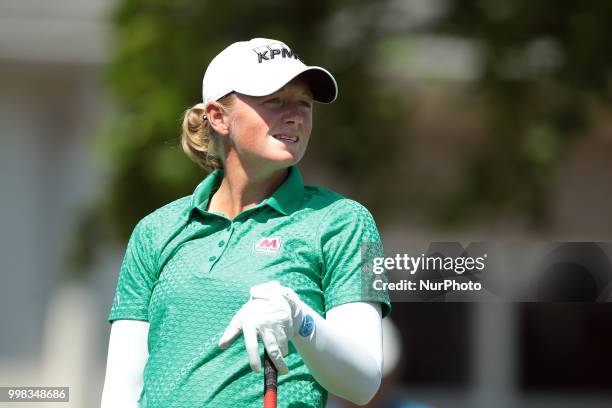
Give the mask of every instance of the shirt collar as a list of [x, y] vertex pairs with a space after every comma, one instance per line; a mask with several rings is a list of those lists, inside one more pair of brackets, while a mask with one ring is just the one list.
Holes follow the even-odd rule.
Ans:
[[[301, 203], [304, 188], [303, 179], [299, 170], [296, 166], [291, 166], [287, 178], [275, 191], [271, 196], [262, 201], [258, 206], [268, 205], [283, 214], [288, 215], [295, 211]], [[192, 196], [190, 211], [196, 208], [201, 212], [205, 213], [209, 200], [219, 187], [223, 179], [224, 173], [222, 169], [217, 169], [208, 175], [196, 188]]]
[[196, 208], [201, 212], [205, 213], [210, 198], [219, 187], [223, 178], [223, 169], [217, 169], [210, 173], [196, 188], [192, 196], [190, 211]]
[[304, 188], [303, 179], [299, 170], [296, 166], [289, 167], [289, 173], [287, 178], [277, 189], [272, 195], [262, 202], [266, 204], [285, 215], [289, 215], [297, 209], [301, 202]]

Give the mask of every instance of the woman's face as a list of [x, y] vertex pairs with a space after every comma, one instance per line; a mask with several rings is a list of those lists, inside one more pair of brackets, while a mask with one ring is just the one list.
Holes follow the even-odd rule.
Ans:
[[268, 96], [256, 97], [236, 93], [236, 97], [233, 102], [230, 117], [230, 146], [229, 154], [237, 154], [241, 162], [275, 168], [284, 168], [298, 163], [306, 151], [312, 127], [312, 117], [313, 97], [305, 81], [297, 79], [292, 81], [276, 92]]

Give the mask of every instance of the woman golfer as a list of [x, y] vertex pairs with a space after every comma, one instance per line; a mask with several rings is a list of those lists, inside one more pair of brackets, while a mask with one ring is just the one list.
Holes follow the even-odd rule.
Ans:
[[230, 45], [212, 60], [203, 78], [203, 102], [184, 112], [182, 146], [187, 155], [200, 165], [213, 171], [199, 184], [192, 195], [174, 201], [142, 219], [134, 228], [119, 275], [115, 298], [108, 319], [112, 323], [102, 407], [220, 407], [225, 408], [262, 407], [263, 374], [261, 370], [264, 347], [278, 371], [278, 407], [323, 407], [329, 392], [361, 405], [372, 399], [380, 384], [382, 363], [381, 319], [391, 310], [387, 294], [373, 289], [363, 277], [362, 266], [368, 257], [381, 255], [380, 238], [371, 214], [358, 203], [326, 189], [304, 185], [297, 164], [304, 155], [311, 134], [313, 102], [330, 103], [338, 96], [335, 78], [323, 68], [306, 66], [286, 44], [275, 40], [259, 38]]

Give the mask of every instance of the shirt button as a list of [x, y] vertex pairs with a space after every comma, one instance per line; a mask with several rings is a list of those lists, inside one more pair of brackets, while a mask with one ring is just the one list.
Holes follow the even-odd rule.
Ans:
[[222, 241], [219, 241], [218, 245], [219, 247], [223, 247], [225, 245], [225, 241], [224, 240], [220, 240]]
[[216, 256], [210, 256], [209, 259], [210, 262], [214, 262], [216, 260]]

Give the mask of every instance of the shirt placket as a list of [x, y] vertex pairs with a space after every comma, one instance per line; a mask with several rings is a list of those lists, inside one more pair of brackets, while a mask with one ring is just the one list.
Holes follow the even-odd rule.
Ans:
[[217, 264], [225, 252], [232, 237], [234, 233], [236, 227], [236, 223], [228, 220], [225, 221], [228, 222], [228, 226], [224, 228], [222, 233], [217, 235], [215, 238], [216, 242], [213, 246], [214, 250], [212, 250], [208, 258], [208, 264], [209, 262], [207, 273], [212, 272], [213, 267]]

